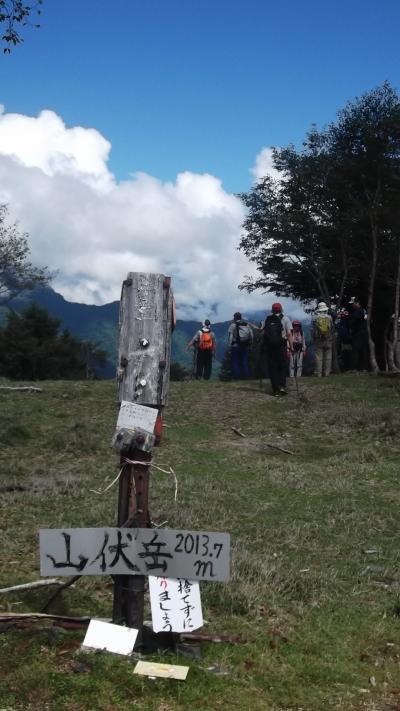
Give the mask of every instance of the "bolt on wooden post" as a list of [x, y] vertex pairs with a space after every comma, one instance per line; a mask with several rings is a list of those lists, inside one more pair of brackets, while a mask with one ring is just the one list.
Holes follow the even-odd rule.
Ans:
[[[171, 335], [175, 322], [175, 310], [170, 278], [162, 274], [142, 273], [128, 273], [122, 285], [119, 320], [119, 345], [117, 379], [120, 410], [112, 445], [120, 452], [121, 473], [119, 483], [117, 526], [139, 528], [150, 527], [150, 516], [148, 504], [151, 455], [153, 447], [160, 442], [162, 431], [162, 412], [167, 400], [169, 384]], [[114, 576], [114, 590], [113, 622], [139, 629], [136, 647], [142, 647], [143, 610], [145, 577], [140, 575]]]

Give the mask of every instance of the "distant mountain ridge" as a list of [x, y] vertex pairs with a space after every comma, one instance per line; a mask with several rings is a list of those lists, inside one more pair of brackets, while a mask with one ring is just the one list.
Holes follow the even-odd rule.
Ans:
[[[70, 302], [52, 289], [48, 287], [37, 289], [13, 300], [11, 304], [12, 308], [19, 311], [26, 307], [29, 303], [34, 302], [48, 311], [50, 315], [60, 320], [62, 329], [67, 329], [74, 335], [82, 339], [95, 341], [107, 352], [108, 360], [106, 367], [102, 372], [103, 377], [114, 377], [118, 350], [118, 334], [119, 300], [99, 306]], [[185, 350], [187, 343], [201, 326], [199, 321], [178, 319], [173, 335], [171, 360], [191, 370], [193, 359], [193, 352]], [[227, 333], [230, 321], [211, 324], [216, 337], [217, 343], [216, 365], [219, 366], [225, 354], [227, 345]], [[258, 324], [265, 316], [265, 310], [245, 314], [249, 321]]]

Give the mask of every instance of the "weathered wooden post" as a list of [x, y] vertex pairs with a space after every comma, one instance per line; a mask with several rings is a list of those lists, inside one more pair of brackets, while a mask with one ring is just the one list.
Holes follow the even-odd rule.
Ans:
[[[120, 413], [112, 444], [120, 452], [121, 466], [118, 503], [117, 526], [140, 528], [150, 527], [150, 516], [148, 507], [149, 475], [152, 448], [160, 442], [162, 429], [162, 410], [166, 402], [169, 383], [171, 334], [175, 321], [175, 312], [170, 278], [161, 274], [129, 273], [122, 287], [119, 323], [119, 347], [117, 376]], [[145, 577], [141, 575], [124, 575], [114, 577], [114, 593], [113, 622], [126, 624], [139, 630], [136, 647], [142, 647], [143, 611]]]
[[200, 605], [200, 590], [195, 601], [193, 582], [229, 580], [230, 537], [227, 533], [198, 531], [176, 530], [166, 528], [152, 529], [148, 505], [149, 484], [152, 448], [160, 441], [162, 427], [161, 414], [167, 398], [169, 379], [171, 334], [175, 319], [170, 279], [160, 274], [130, 273], [123, 284], [120, 309], [119, 362], [117, 376], [120, 407], [113, 445], [120, 453], [120, 464], [117, 527], [40, 529], [40, 564], [41, 576], [74, 576], [70, 581], [81, 575], [112, 575], [114, 582], [113, 622], [138, 629], [136, 648], [143, 648], [143, 615], [145, 576], [151, 576], [151, 600], [153, 627], [158, 632], [188, 632], [200, 624], [190, 612]]

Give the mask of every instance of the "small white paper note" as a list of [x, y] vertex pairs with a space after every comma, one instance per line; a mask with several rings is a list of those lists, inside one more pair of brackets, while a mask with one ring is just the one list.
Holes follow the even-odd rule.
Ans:
[[89, 624], [82, 646], [84, 648], [106, 650], [113, 653], [127, 655], [132, 653], [136, 640], [138, 634], [138, 630], [109, 623], [98, 620], [92, 619]]
[[173, 665], [160, 663], [139, 661], [134, 669], [134, 673], [137, 674], [153, 677], [172, 678], [181, 680], [185, 680], [189, 669], [188, 666]]
[[158, 412], [157, 408], [153, 408], [122, 400], [119, 412], [117, 424], [117, 429], [121, 428], [132, 429], [138, 427], [152, 434], [153, 434]]
[[203, 625], [203, 621], [199, 583], [181, 578], [172, 578], [149, 576], [149, 585], [153, 630], [157, 632], [189, 632], [199, 628]]

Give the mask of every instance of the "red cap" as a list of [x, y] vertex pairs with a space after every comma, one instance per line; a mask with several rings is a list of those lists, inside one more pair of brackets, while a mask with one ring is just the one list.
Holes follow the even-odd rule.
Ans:
[[282, 312], [282, 305], [280, 303], [276, 302], [277, 303], [272, 304], [272, 311], [275, 312]]

